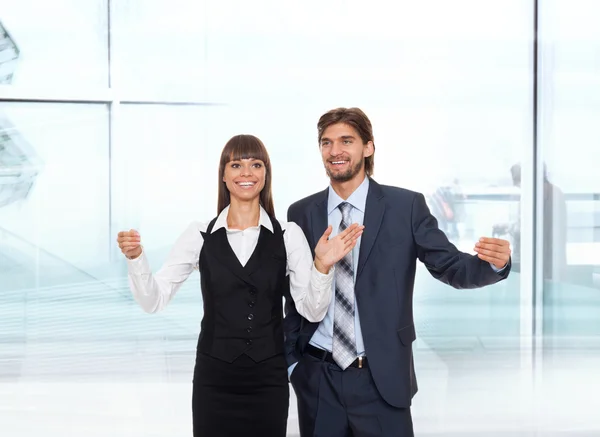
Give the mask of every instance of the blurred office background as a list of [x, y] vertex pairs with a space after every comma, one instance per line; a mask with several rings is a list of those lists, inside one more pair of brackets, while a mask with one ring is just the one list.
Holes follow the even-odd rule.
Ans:
[[[191, 436], [190, 399], [194, 351], [203, 310], [198, 277], [193, 275], [164, 312], [148, 316], [132, 301], [126, 280], [126, 267], [115, 241], [118, 230], [139, 229], [153, 266], [159, 268], [169, 248], [191, 220], [209, 221], [216, 213], [217, 156], [232, 134], [253, 133], [265, 141], [273, 159], [276, 212], [283, 219], [290, 203], [327, 186], [315, 135], [318, 116], [335, 106], [360, 106], [373, 121], [377, 149], [375, 180], [424, 192], [431, 208], [454, 243], [467, 252], [481, 235], [506, 237], [513, 244], [515, 268], [506, 282], [481, 290], [456, 291], [434, 280], [420, 267], [414, 296], [418, 339], [414, 346], [420, 388], [412, 412], [418, 436], [600, 436], [600, 175], [600, 3], [596, 0], [466, 0], [388, 1], [327, 0], [296, 2], [265, 0], [0, 0], [0, 434], [4, 436]], [[291, 400], [289, 436], [298, 435], [295, 399]]]

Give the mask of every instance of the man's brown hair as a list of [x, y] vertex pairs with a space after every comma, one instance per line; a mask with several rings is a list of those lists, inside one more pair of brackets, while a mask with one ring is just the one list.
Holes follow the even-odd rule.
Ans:
[[[320, 117], [317, 125], [318, 129], [318, 140], [320, 144], [324, 132], [329, 126], [340, 123], [346, 124], [354, 128], [358, 133], [365, 145], [369, 141], [373, 142], [373, 149], [375, 149], [374, 139], [372, 126], [370, 120], [362, 110], [358, 108], [346, 108], [340, 107], [329, 111]], [[374, 172], [374, 153], [364, 159], [364, 164], [365, 172], [368, 177], [372, 176]]]

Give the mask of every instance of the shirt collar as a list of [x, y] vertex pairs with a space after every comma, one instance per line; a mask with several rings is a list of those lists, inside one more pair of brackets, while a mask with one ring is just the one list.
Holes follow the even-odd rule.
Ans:
[[[230, 230], [227, 225], [227, 219], [228, 213], [230, 206], [228, 205], [219, 215], [216, 220], [212, 230], [211, 234], [220, 229], [220, 228], [224, 228], [228, 231], [235, 232], [240, 230], [235, 229]], [[266, 211], [260, 205], [260, 210], [259, 225], [264, 227], [273, 233], [273, 226], [270, 218]]]
[[364, 214], [369, 186], [369, 178], [365, 177], [364, 181], [357, 188], [346, 200], [342, 199], [331, 186], [329, 186], [328, 203], [327, 210], [329, 215], [343, 202], [349, 203], [356, 209], [360, 211]]

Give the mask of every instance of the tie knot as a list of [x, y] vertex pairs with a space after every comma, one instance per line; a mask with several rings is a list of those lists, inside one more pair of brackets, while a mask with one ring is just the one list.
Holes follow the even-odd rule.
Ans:
[[350, 212], [352, 208], [352, 205], [347, 202], [343, 202], [338, 205], [338, 207], [342, 214], [344, 221], [348, 221], [347, 220], [349, 217]]

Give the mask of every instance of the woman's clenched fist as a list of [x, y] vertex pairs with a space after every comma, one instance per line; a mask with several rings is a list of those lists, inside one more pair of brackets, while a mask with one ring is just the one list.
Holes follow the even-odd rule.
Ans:
[[124, 255], [129, 258], [132, 259], [139, 257], [142, 253], [141, 240], [140, 234], [135, 230], [131, 229], [132, 230], [119, 232], [117, 240], [119, 247]]

